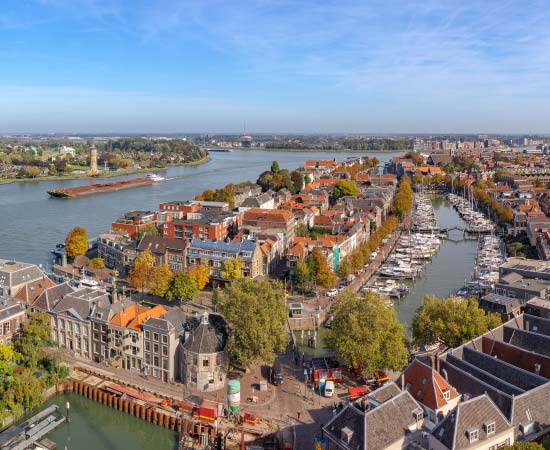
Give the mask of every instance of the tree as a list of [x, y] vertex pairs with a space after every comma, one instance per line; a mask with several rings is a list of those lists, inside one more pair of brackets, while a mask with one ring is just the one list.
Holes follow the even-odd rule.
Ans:
[[216, 286], [213, 286], [212, 291], [212, 296], [211, 301], [215, 312], [217, 309], [217, 307], [219, 303], [219, 292]]
[[305, 180], [304, 179], [304, 175], [300, 172], [295, 170], [290, 173], [290, 175], [291, 179], [294, 186], [294, 189], [296, 193], [301, 192], [304, 187]]
[[520, 441], [516, 442], [511, 446], [507, 446], [503, 448], [506, 450], [506, 449], [517, 450], [545, 450], [545, 446], [542, 445], [536, 442], [518, 442]]
[[140, 291], [143, 297], [145, 290], [150, 288], [152, 278], [154, 262], [154, 258], [148, 248], [145, 251], [137, 255], [130, 270], [128, 277], [129, 284], [132, 288]]
[[167, 293], [167, 297], [169, 301], [176, 299], [181, 300], [189, 300], [195, 298], [198, 294], [198, 290], [196, 285], [193, 279], [188, 273], [184, 272], [178, 272], [173, 278]]
[[323, 288], [328, 289], [334, 286], [337, 280], [336, 276], [332, 270], [329, 266], [325, 257], [319, 247], [314, 247], [313, 251], [308, 257], [308, 264], [310, 268], [310, 272], [314, 275], [316, 283]]
[[408, 176], [403, 176], [400, 181], [399, 187], [394, 199], [394, 211], [397, 216], [401, 221], [405, 217], [412, 208], [413, 204], [413, 193], [410, 180]]
[[355, 181], [351, 180], [340, 180], [335, 183], [333, 191], [333, 195], [336, 200], [342, 197], [346, 196], [359, 197], [359, 190]]
[[233, 258], [230, 258], [224, 261], [222, 265], [222, 277], [227, 280], [232, 281], [242, 277], [242, 265], [243, 263], [241, 259], [237, 257]]
[[40, 311], [30, 313], [28, 320], [24, 322], [22, 331], [15, 341], [15, 350], [22, 355], [21, 360], [24, 365], [32, 369], [36, 368], [41, 357], [44, 348], [52, 344], [50, 333], [50, 318], [48, 314]]
[[158, 236], [159, 233], [157, 227], [154, 225], [148, 225], [148, 226], [141, 228], [136, 234], [136, 241], [141, 241], [142, 238], [147, 235], [148, 236]]
[[7, 344], [0, 344], [0, 383], [5, 383], [10, 379], [14, 372], [14, 368], [16, 363], [21, 359], [21, 355], [17, 352], [16, 352], [12, 343]]
[[273, 161], [270, 168], [271, 172], [271, 173], [275, 174], [279, 172], [280, 170], [279, 163], [277, 161]]
[[36, 378], [31, 370], [25, 369], [15, 377], [11, 381], [4, 394], [4, 399], [7, 405], [12, 411], [15, 416], [19, 416], [24, 412], [28, 411], [36, 407], [42, 403], [44, 386], [42, 382]]
[[91, 260], [92, 267], [96, 269], [103, 269], [105, 268], [105, 264], [103, 258], [99, 257], [96, 257]]
[[266, 363], [270, 364], [274, 361], [276, 354], [284, 351], [288, 342], [288, 337], [285, 327], [288, 314], [284, 298], [284, 291], [282, 283], [278, 281], [271, 282], [265, 279], [258, 281], [247, 278], [241, 278], [233, 282], [225, 291], [220, 303], [225, 318], [231, 330], [228, 345], [228, 350], [232, 360], [246, 367], [252, 364]]
[[76, 256], [83, 255], [88, 251], [89, 245], [86, 231], [84, 228], [77, 226], [70, 231], [67, 235], [65, 241], [65, 250], [67, 254], [70, 258], [75, 258]]
[[156, 295], [160, 297], [165, 297], [169, 291], [172, 280], [174, 276], [172, 272], [167, 265], [161, 264], [152, 268], [151, 277], [150, 288], [149, 290], [151, 294]]
[[523, 249], [523, 244], [520, 242], [513, 242], [507, 246], [508, 253], [513, 256], [518, 256], [518, 252]]
[[27, 169], [27, 176], [30, 178], [35, 178], [39, 176], [40, 172], [40, 171], [39, 167], [33, 166], [32, 166]]
[[209, 272], [208, 268], [201, 264], [191, 267], [188, 272], [195, 283], [196, 286], [199, 291], [204, 289], [208, 283], [209, 279]]
[[338, 302], [334, 303], [332, 309], [333, 319], [331, 328], [328, 333], [327, 342], [350, 367], [356, 370], [365, 377], [370, 377], [376, 369], [389, 369], [399, 372], [407, 362], [408, 354], [405, 341], [405, 326], [398, 321], [395, 310], [386, 304], [381, 295], [370, 292], [360, 295], [346, 290], [340, 297]]
[[478, 302], [473, 299], [466, 299], [454, 296], [444, 299], [439, 299], [432, 295], [427, 295], [424, 299], [422, 304], [416, 312], [412, 325], [412, 332], [415, 343], [419, 345], [431, 345], [439, 342], [449, 348], [457, 347], [501, 324], [500, 316], [493, 314], [487, 314], [478, 307]]
[[308, 292], [311, 288], [311, 281], [312, 277], [309, 266], [303, 258], [298, 260], [296, 264], [294, 276], [295, 278], [295, 284], [298, 290], [303, 293]]

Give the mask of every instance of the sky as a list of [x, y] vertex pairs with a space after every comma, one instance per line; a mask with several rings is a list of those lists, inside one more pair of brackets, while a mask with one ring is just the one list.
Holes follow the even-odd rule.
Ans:
[[544, 0], [331, 0], [2, 0], [0, 11], [0, 132], [126, 132], [149, 133], [189, 132], [268, 133], [550, 133], [550, 1]]

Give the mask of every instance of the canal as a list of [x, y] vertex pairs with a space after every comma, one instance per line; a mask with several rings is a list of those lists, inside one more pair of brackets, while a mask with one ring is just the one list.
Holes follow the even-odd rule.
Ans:
[[401, 153], [356, 153], [296, 152], [250, 150], [238, 150], [228, 153], [211, 153], [211, 161], [203, 165], [171, 167], [162, 174], [171, 180], [157, 184], [109, 193], [67, 200], [50, 198], [47, 190], [102, 181], [96, 180], [32, 181], [0, 185], [0, 258], [17, 260], [48, 265], [49, 252], [56, 244], [64, 241], [67, 232], [76, 225], [86, 228], [90, 237], [108, 231], [111, 223], [127, 211], [135, 209], [158, 209], [160, 201], [183, 200], [190, 199], [208, 188], [212, 189], [247, 180], [255, 181], [261, 172], [269, 169], [272, 161], [277, 160], [281, 168], [293, 169], [304, 164], [306, 159], [330, 159], [344, 160], [348, 157], [365, 155], [378, 158], [382, 163]]
[[173, 450], [177, 448], [178, 437], [176, 432], [152, 424], [79, 395], [70, 393], [54, 396], [41, 406], [40, 411], [52, 404], [58, 405], [62, 414], [66, 412], [66, 402], [70, 401], [70, 423], [64, 423], [46, 437], [55, 442], [59, 450], [95, 450], [99, 449], [110, 450]]
[[[394, 303], [400, 321], [410, 327], [416, 311], [421, 304], [425, 295], [432, 294], [440, 298], [447, 297], [455, 292], [464, 285], [465, 281], [470, 279], [474, 266], [477, 244], [477, 240], [473, 239], [464, 240], [462, 232], [454, 230], [449, 233], [449, 239], [443, 240], [439, 250], [429, 263], [425, 266], [423, 274], [415, 283], [411, 284], [409, 293], [399, 301]], [[444, 196], [436, 196], [432, 199], [438, 226], [444, 228], [450, 228], [456, 226], [463, 227], [465, 223]]]

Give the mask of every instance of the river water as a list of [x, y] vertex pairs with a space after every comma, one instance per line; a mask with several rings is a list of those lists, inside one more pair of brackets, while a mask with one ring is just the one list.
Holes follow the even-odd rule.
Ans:
[[58, 405], [62, 414], [66, 413], [66, 402], [70, 401], [70, 424], [62, 424], [46, 437], [56, 443], [59, 450], [155, 450], [173, 450], [177, 448], [177, 433], [152, 424], [79, 395], [75, 394], [64, 394], [55, 396], [47, 401], [40, 409], [41, 410], [52, 404]]
[[[303, 164], [306, 159], [330, 159], [343, 160], [350, 156], [368, 155], [377, 157], [382, 163], [401, 153], [351, 153], [295, 152], [248, 150], [239, 150], [229, 153], [211, 152], [212, 160], [205, 164], [194, 166], [169, 167], [162, 176], [173, 179], [162, 183], [120, 191], [67, 200], [50, 198], [46, 191], [52, 189], [93, 183], [97, 180], [32, 181], [0, 185], [0, 258], [10, 259], [47, 265], [49, 252], [56, 244], [64, 241], [67, 232], [76, 225], [83, 226], [91, 238], [109, 230], [111, 222], [120, 217], [124, 212], [135, 209], [158, 209], [160, 201], [183, 200], [191, 199], [206, 189], [222, 187], [227, 184], [248, 180], [255, 181], [260, 173], [269, 169], [272, 161], [277, 160], [281, 168], [293, 169]], [[129, 178], [119, 177], [108, 180]]]
[[[476, 255], [477, 241], [472, 239], [464, 240], [462, 232], [454, 230], [449, 233], [449, 239], [443, 240], [439, 250], [429, 263], [425, 267], [424, 271], [419, 279], [415, 283], [410, 285], [410, 292], [398, 302], [394, 302], [397, 313], [400, 321], [410, 326], [416, 310], [421, 304], [426, 294], [433, 294], [440, 298], [447, 297], [464, 285], [466, 280], [470, 280]], [[432, 199], [438, 226], [442, 228], [460, 227], [466, 225], [445, 197], [437, 196]]]

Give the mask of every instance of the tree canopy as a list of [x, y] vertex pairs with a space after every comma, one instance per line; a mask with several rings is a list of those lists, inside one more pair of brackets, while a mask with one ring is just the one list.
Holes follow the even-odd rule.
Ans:
[[70, 231], [67, 235], [65, 241], [65, 250], [67, 254], [70, 258], [74, 258], [77, 256], [84, 255], [88, 250], [89, 245], [86, 231], [84, 228], [77, 226]]
[[247, 278], [240, 278], [227, 287], [220, 301], [221, 308], [231, 330], [228, 346], [229, 353], [233, 361], [246, 367], [252, 364], [261, 363], [271, 364], [277, 354], [284, 351], [288, 342], [288, 337], [285, 327], [288, 314], [284, 298], [284, 290], [282, 284], [278, 281], [271, 282], [265, 279], [258, 281]]
[[209, 272], [208, 268], [201, 264], [196, 266], [191, 267], [188, 272], [190, 276], [193, 280], [198, 290], [201, 290], [205, 288], [209, 281]]
[[405, 326], [398, 321], [395, 310], [387, 305], [379, 294], [368, 292], [362, 296], [350, 291], [345, 291], [333, 305], [332, 310], [333, 318], [332, 325], [327, 338], [328, 343], [347, 364], [351, 368], [355, 369], [365, 377], [370, 377], [375, 370], [381, 370], [390, 369], [396, 371], [401, 370], [408, 360], [408, 353], [405, 342]]
[[170, 269], [167, 265], [161, 264], [161, 265], [152, 267], [151, 272], [150, 293], [151, 293], [160, 297], [165, 297], [169, 291], [172, 280], [174, 275]]
[[412, 190], [410, 178], [406, 176], [402, 176], [400, 182], [398, 189], [394, 199], [394, 211], [397, 217], [401, 220], [411, 211], [413, 204], [413, 190]]
[[242, 266], [243, 262], [240, 258], [236, 257], [234, 258], [229, 258], [224, 261], [222, 265], [222, 277], [227, 280], [231, 281], [242, 277]]
[[419, 345], [431, 345], [439, 342], [449, 348], [457, 347], [470, 340], [501, 324], [500, 316], [493, 314], [487, 314], [478, 307], [478, 302], [474, 299], [467, 299], [454, 296], [444, 299], [440, 299], [432, 295], [427, 295], [424, 299], [422, 304], [416, 312], [412, 325], [412, 332], [415, 343]]
[[52, 343], [50, 332], [50, 318], [48, 313], [37, 311], [30, 314], [28, 319], [24, 323], [22, 331], [17, 337], [15, 341], [15, 350], [22, 355], [22, 361], [29, 368], [34, 369], [38, 367], [38, 363], [42, 355], [43, 349]]
[[181, 300], [189, 300], [195, 298], [198, 294], [198, 290], [194, 280], [188, 273], [184, 272], [177, 272], [173, 278], [167, 293], [167, 298], [171, 301], [175, 299]]
[[359, 190], [357, 184], [352, 180], [338, 180], [334, 186], [333, 195], [335, 199], [339, 199], [345, 196], [350, 196], [355, 197], [359, 196]]
[[149, 249], [146, 249], [145, 251], [137, 255], [129, 272], [128, 276], [128, 280], [132, 288], [141, 291], [143, 297], [143, 295], [145, 290], [150, 289], [153, 277], [154, 258]]
[[320, 248], [315, 246], [313, 250], [306, 260], [309, 267], [309, 273], [313, 280], [315, 280], [316, 284], [326, 289], [332, 288], [335, 285], [337, 278], [328, 263]]

